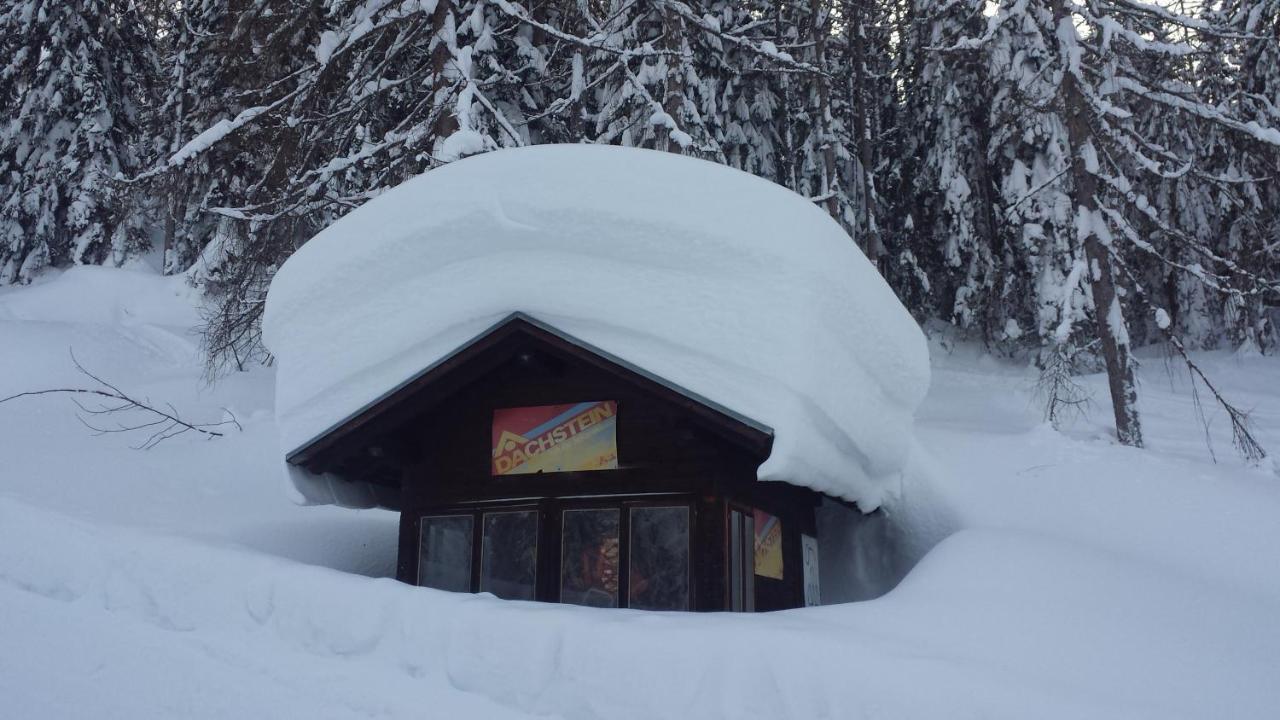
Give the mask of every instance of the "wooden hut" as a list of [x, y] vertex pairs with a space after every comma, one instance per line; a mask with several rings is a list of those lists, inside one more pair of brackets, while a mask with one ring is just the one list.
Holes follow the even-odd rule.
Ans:
[[[304, 248], [282, 269], [268, 303], [267, 340], [280, 361], [280, 399], [287, 464], [304, 501], [391, 509], [400, 512], [399, 580], [451, 591], [488, 592], [502, 598], [661, 610], [776, 610], [820, 603], [818, 507], [856, 517], [877, 505], [901, 467], [892, 466], [911, 394], [883, 377], [886, 371], [919, 381], [919, 331], [834, 223], [794, 195], [733, 170], [666, 154], [598, 148], [529, 148], [464, 160], [415, 180], [353, 213]], [[657, 297], [651, 270], [610, 264], [612, 275], [595, 287], [546, 290], [549, 284], [595, 278], [562, 251], [558, 263], [537, 264], [528, 249], [554, 251], [561, 237], [600, 221], [595, 233], [619, 236], [624, 256], [664, 230], [618, 228], [620, 213], [683, 215], [675, 200], [723, 183], [747, 215], [741, 234], [793, 228], [815, 238], [824, 256], [803, 259], [812, 288], [782, 286], [756, 310], [743, 294], [738, 310], [717, 305], [704, 286], [664, 304], [689, 284], [682, 276]], [[803, 313], [829, 302], [853, 302], [842, 282], [858, 281], [865, 302], [884, 303], [908, 322], [885, 331], [870, 315], [851, 324], [896, 356], [889, 370], [816, 354]], [[747, 271], [730, 254], [725, 281], [706, 271], [709, 284], [756, 283], [750, 272], [778, 273], [780, 262], [761, 255]], [[577, 172], [539, 192], [524, 175], [560, 162]], [[581, 204], [604, 181], [635, 185], [606, 208]], [[375, 281], [349, 288], [335, 279], [353, 264], [380, 268]], [[567, 197], [579, 199], [563, 208], [574, 224], [555, 227], [537, 214]], [[793, 327], [759, 315], [777, 307], [796, 317]], [[385, 257], [352, 245], [386, 236]], [[448, 219], [418, 221], [434, 200]], [[779, 193], [786, 199], [780, 220], [766, 210]], [[835, 402], [853, 396], [874, 419]], [[700, 248], [670, 248], [680, 263]], [[840, 328], [833, 342], [852, 344]], [[761, 254], [744, 238], [742, 252]], [[778, 452], [779, 429], [789, 442]], [[794, 365], [795, 378], [777, 378]]]
[[382, 488], [383, 504], [402, 513], [398, 577], [406, 582], [457, 591], [488, 592], [506, 598], [668, 610], [769, 610], [805, 605], [818, 603], [815, 511], [821, 496], [808, 488], [756, 481], [756, 468], [770, 455], [771, 429], [523, 314], [514, 313], [345, 421], [288, 455], [288, 461], [316, 474], [331, 473]]

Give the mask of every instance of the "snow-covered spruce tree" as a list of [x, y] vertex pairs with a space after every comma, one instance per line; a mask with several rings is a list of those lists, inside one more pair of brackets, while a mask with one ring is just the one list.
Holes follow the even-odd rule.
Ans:
[[905, 23], [899, 69], [905, 89], [900, 127], [901, 151], [891, 156], [892, 176], [898, 184], [895, 215], [903, 219], [897, 231], [908, 257], [899, 259], [898, 269], [916, 274], [898, 279], [899, 284], [918, 289], [914, 300], [927, 316], [947, 319], [963, 329], [976, 329], [989, 344], [1009, 338], [1006, 318], [1014, 318], [1007, 303], [1021, 304], [1025, 296], [1000, 297], [1006, 278], [998, 264], [996, 206], [989, 154], [991, 146], [991, 77], [980, 53], [950, 53], [937, 51], [958, 38], [982, 32], [981, 1], [961, 3], [915, 0], [910, 23]]
[[[594, 81], [586, 99], [585, 113], [592, 120], [590, 128], [584, 128], [590, 139], [596, 142], [676, 151], [700, 149], [703, 154], [717, 155], [710, 129], [702, 121], [697, 95], [704, 87], [694, 64], [694, 52], [685, 33], [687, 22], [669, 2], [629, 4], [604, 17], [587, 16], [590, 30], [603, 47], [589, 54], [589, 69], [585, 71]], [[632, 56], [633, 47], [644, 50]]]
[[6, 109], [0, 129], [0, 284], [29, 282], [42, 267], [124, 261], [129, 254], [148, 247], [147, 220], [131, 195], [113, 180], [119, 175], [136, 171], [144, 118], [151, 100], [157, 68], [146, 29], [132, 4], [121, 0], [25, 0], [0, 6], [0, 105]]
[[178, 271], [198, 255], [201, 261], [193, 278], [208, 297], [204, 338], [209, 357], [238, 367], [261, 354], [256, 324], [271, 276], [267, 271], [286, 246], [291, 250], [297, 236], [308, 236], [324, 226], [320, 219], [290, 217], [285, 222], [258, 222], [254, 209], [263, 206], [291, 179], [296, 163], [309, 151], [297, 126], [284, 117], [264, 118], [257, 124], [247, 123], [266, 107], [284, 105], [290, 97], [288, 81], [311, 59], [322, 18], [319, 7], [282, 0], [200, 0], [185, 7], [182, 19], [195, 50], [175, 49], [170, 72], [173, 77], [160, 133], [169, 159], [145, 174], [143, 185], [169, 192], [172, 232], [166, 269]]
[[[227, 365], [239, 367], [262, 351], [257, 338], [263, 299], [275, 269], [299, 245], [342, 214], [381, 191], [443, 160], [527, 140], [519, 114], [522, 77], [496, 56], [498, 37], [510, 33], [517, 23], [492, 3], [439, 1], [428, 9], [419, 4], [390, 4], [373, 1], [332, 3], [326, 15], [317, 7], [287, 3], [271, 9], [257, 5], [251, 16], [235, 13], [228, 45], [249, 79], [233, 78], [242, 110], [211, 123], [149, 173], [151, 179], [199, 168], [200, 159], [229, 155], [241, 161], [230, 181], [219, 188], [220, 207], [203, 200], [203, 211], [220, 217], [219, 232], [202, 274], [207, 292], [216, 300], [204, 334], [212, 373]], [[525, 64], [515, 55], [505, 60]]]
[[774, 172], [774, 135], [758, 121], [776, 110], [772, 76], [782, 70], [806, 78], [819, 71], [765, 38], [772, 27], [749, 9], [725, 0], [609, 4], [452, 0], [424, 4], [373, 1], [332, 3], [323, 14], [294, 5], [275, 9], [265, 35], [241, 15], [231, 33], [265, 55], [270, 48], [276, 75], [259, 75], [266, 63], [253, 65], [253, 84], [237, 83], [233, 98], [241, 109], [209, 124], [143, 179], [152, 180], [189, 168], [200, 176], [200, 159], [222, 152], [246, 161], [248, 179], [218, 207], [203, 199], [199, 206], [231, 229], [206, 252], [206, 288], [219, 301], [205, 333], [213, 370], [226, 361], [236, 366], [255, 353], [262, 295], [275, 268], [294, 248], [332, 220], [380, 191], [428, 168], [475, 152], [531, 142], [584, 140], [656, 147], [695, 154], [763, 174]]
[[[1065, 121], [1054, 98], [1059, 91], [1058, 78], [1051, 71], [1057, 61], [1055, 38], [1043, 35], [1034, 15], [1025, 14], [998, 25], [988, 46], [985, 64], [991, 77], [990, 124], [993, 129], [988, 152], [994, 187], [996, 225], [992, 245], [998, 268], [988, 308], [997, 337], [1006, 343], [1020, 340], [1035, 351], [1037, 364], [1048, 374], [1075, 368], [1081, 348], [1088, 346], [1087, 311], [1090, 297], [1081, 275], [1085, 264], [1074, 226], [1070, 173], [1070, 145]], [[1050, 380], [1051, 387], [1066, 387], [1062, 380]]]
[[[261, 30], [263, 19], [256, 14], [264, 8], [233, 0], [196, 0], [169, 5], [169, 29], [162, 38], [166, 75], [161, 106], [153, 122], [156, 143], [161, 147], [160, 157], [170, 157], [206, 129], [245, 110], [245, 91], [251, 92], [280, 69], [256, 60], [254, 49], [262, 40], [254, 39], [255, 29]], [[216, 236], [232, 234], [228, 219], [207, 209], [240, 204], [265, 162], [263, 152], [234, 140], [195, 157], [144, 185], [164, 200], [163, 227], [164, 273], [180, 272], [189, 268]]]
[[[893, 16], [903, 13], [906, 3], [893, 0], [841, 0], [830, 3], [833, 36], [824, 57], [815, 57], [815, 62], [831, 78], [832, 96], [830, 107], [833, 119], [827, 132], [831, 133], [835, 168], [835, 193], [838, 206], [836, 215], [874, 265], [882, 266], [888, 252], [886, 219], [890, 214], [881, 189], [891, 186], [888, 177], [895, 149], [901, 147], [896, 125], [900, 108], [900, 87], [893, 76], [896, 39]], [[896, 262], [909, 268], [913, 266], [908, 247], [895, 248]]]
[[[1173, 331], [1190, 347], [1213, 348], [1228, 342], [1226, 310], [1234, 303], [1227, 295], [1210, 290], [1196, 274], [1180, 270], [1175, 265], [1196, 266], [1202, 260], [1181, 241], [1183, 235], [1219, 254], [1228, 250], [1223, 229], [1231, 225], [1230, 218], [1241, 205], [1241, 183], [1228, 179], [1238, 140], [1232, 132], [1215, 127], [1198, 127], [1155, 103], [1140, 101], [1133, 103], [1134, 126], [1145, 140], [1182, 158], [1193, 158], [1171, 172], [1148, 176], [1140, 180], [1157, 217], [1168, 227], [1148, 226], [1147, 241], [1172, 263], [1143, 263], [1136, 257], [1130, 266], [1148, 295], [1147, 300], [1166, 310]], [[1200, 88], [1209, 99], [1223, 95], [1212, 86], [1233, 76], [1222, 54], [1214, 52], [1199, 58], [1163, 59], [1173, 63], [1194, 62], [1203, 78]], [[1163, 331], [1154, 321], [1153, 313], [1146, 309], [1133, 315], [1130, 332], [1138, 342], [1163, 340]]]
[[781, 64], [795, 69], [801, 66], [771, 35], [774, 26], [754, 3], [737, 3], [724, 0], [667, 1], [624, 5], [605, 21], [587, 15], [588, 29], [606, 48], [587, 55], [585, 111], [592, 124], [584, 130], [584, 140], [661, 149], [693, 155], [768, 176], [787, 175], [777, 171], [775, 119], [784, 113], [770, 74]]
[[[1193, 71], [1194, 64], [1158, 60], [1180, 60], [1203, 52], [1205, 39], [1232, 35], [1231, 30], [1135, 0], [1093, 0], [1080, 6], [1063, 0], [1022, 0], [999, 8], [982, 37], [959, 42], [957, 48], [984, 49], [1009, 22], [1025, 30], [1015, 36], [1045, 50], [1045, 64], [1011, 84], [1011, 91], [1024, 96], [1027, 106], [1060, 118], [1065, 127], [1071, 212], [1075, 233], [1068, 287], [1080, 281], [1089, 287], [1088, 314], [1063, 320], [1093, 327], [1108, 374], [1118, 437], [1123, 444], [1142, 445], [1125, 304], [1146, 294], [1131, 266], [1136, 262], [1164, 263], [1190, 273], [1217, 291], [1229, 291], [1228, 275], [1243, 269], [1159, 218], [1145, 189], [1144, 181], [1176, 172], [1196, 159], [1181, 156], [1143, 136], [1134, 108], [1149, 102], [1195, 126], [1224, 128], [1267, 145], [1280, 145], [1280, 132], [1260, 124], [1249, 124], [1201, 96], [1194, 78], [1179, 74]], [[1207, 262], [1193, 266], [1174, 262], [1150, 242], [1152, 226], [1170, 233]], [[1025, 93], [1024, 87], [1037, 86], [1046, 77], [1055, 91], [1044, 97]], [[1209, 264], [1219, 265], [1221, 271], [1205, 268]], [[1176, 35], [1175, 42], [1158, 39]]]
[[776, 49], [786, 44], [775, 33], [779, 24], [765, 12], [773, 6], [755, 2], [717, 2], [717, 24], [729, 34], [749, 40], [750, 45], [725, 42], [711, 36], [707, 41], [719, 47], [712, 59], [713, 71], [722, 83], [716, 94], [718, 143], [728, 165], [759, 176], [775, 179], [783, 175], [779, 149], [783, 145], [782, 130], [776, 121], [784, 110], [780, 85], [789, 75], [757, 53], [755, 48]]
[[[1239, 293], [1228, 296], [1223, 304], [1222, 323], [1229, 342], [1271, 352], [1280, 342], [1280, 302], [1274, 294], [1256, 292], [1248, 276], [1280, 281], [1280, 149], [1249, 134], [1236, 133], [1216, 127], [1211, 138], [1200, 137], [1202, 150], [1208, 155], [1207, 175], [1219, 189], [1223, 207], [1215, 249], [1244, 270], [1233, 275], [1233, 287]], [[1216, 38], [1214, 59], [1221, 67], [1208, 69], [1201, 74], [1210, 88], [1210, 99], [1239, 119], [1261, 127], [1280, 128], [1280, 0], [1230, 0], [1209, 6], [1205, 11], [1209, 21], [1235, 31], [1236, 35]]]
[[1054, 39], [1044, 35], [1031, 14], [1008, 18], [994, 27], [973, 52], [953, 52], [959, 38], [981, 34], [986, 23], [982, 3], [950, 3], [919, 0], [904, 11], [896, 74], [904, 89], [901, 114], [894, 127], [902, 145], [892, 153], [890, 180], [894, 183], [891, 242], [901, 245], [885, 274], [918, 317], [942, 319], [977, 333], [994, 351], [1030, 351], [1042, 367], [1067, 368], [1081, 358], [1082, 311], [1089, 299], [1071, 269], [1077, 266], [1068, 170], [1069, 151], [1065, 123], [1053, 103], [1058, 87], [1047, 70], [1056, 62]]

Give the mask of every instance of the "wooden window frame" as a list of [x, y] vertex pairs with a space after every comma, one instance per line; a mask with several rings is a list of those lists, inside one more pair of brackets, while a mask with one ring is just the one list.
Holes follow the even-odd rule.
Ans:
[[476, 554], [474, 546], [475, 538], [475, 518], [473, 514], [458, 512], [427, 512], [417, 515], [417, 531], [416, 550], [417, 560], [415, 564], [415, 585], [422, 588], [422, 542], [423, 524], [425, 520], [436, 518], [457, 517], [471, 517], [472, 522], [471, 531], [471, 556], [468, 570], [469, 584], [473, 584]]
[[616, 510], [619, 514], [618, 535], [619, 539], [618, 576], [618, 594], [616, 608], [626, 608], [627, 592], [629, 588], [629, 559], [623, 549], [629, 547], [629, 522], [628, 513], [622, 504], [601, 499], [574, 499], [567, 502], [560, 500], [554, 501], [554, 509], [552, 513], [556, 521], [555, 538], [555, 571], [554, 602], [562, 604], [563, 537], [564, 514], [568, 511], [601, 510]]
[[484, 524], [487, 517], [493, 515], [533, 513], [535, 522], [534, 535], [534, 558], [535, 566], [533, 575], [534, 579], [533, 596], [534, 601], [539, 597], [540, 585], [540, 572], [542, 564], [541, 551], [543, 527], [542, 513], [540, 506], [525, 506], [478, 509], [475, 516], [479, 522], [479, 527], [473, 527], [473, 543], [478, 541], [479, 549], [473, 547], [473, 557], [479, 557], [479, 567], [473, 572], [472, 593], [484, 592], [481, 588], [484, 572], [484, 549], [485, 529]]
[[[756, 601], [755, 594], [754, 549], [754, 508], [743, 503], [734, 501], [727, 501], [724, 505], [724, 540], [725, 566], [725, 591], [724, 606], [726, 610], [734, 612], [755, 612]], [[742, 607], [738, 608], [734, 606], [733, 598], [737, 583], [733, 575], [733, 556], [736, 542], [742, 541], [742, 537], [735, 537], [732, 519], [735, 512], [739, 513], [746, 519], [750, 519], [753, 532], [749, 543], [744, 543], [743, 551], [741, 588], [743, 600]]]
[[691, 500], [684, 503], [635, 503], [624, 507], [627, 530], [626, 561], [627, 603], [619, 606], [630, 608], [630, 563], [632, 548], [630, 532], [631, 514], [635, 509], [660, 509], [678, 507], [685, 509], [687, 522], [686, 531], [687, 558], [686, 577], [686, 607], [681, 612], [696, 610], [696, 576], [694, 570], [696, 562], [694, 538], [696, 534], [695, 529], [696, 503]]
[[[688, 597], [687, 611], [698, 610], [697, 582], [700, 560], [695, 542], [699, 520], [697, 498], [687, 493], [666, 493], [650, 496], [641, 493], [595, 496], [489, 499], [433, 505], [415, 510], [418, 533], [416, 567], [421, 567], [421, 523], [423, 518], [446, 516], [472, 516], [472, 556], [470, 592], [479, 592], [483, 558], [483, 520], [486, 513], [533, 511], [537, 513], [537, 538], [534, 597], [536, 601], [560, 603], [564, 511], [569, 510], [611, 509], [619, 511], [619, 568], [618, 608], [628, 608], [630, 600], [631, 511], [636, 508], [684, 508], [688, 515], [688, 530], [686, 538], [688, 557], [687, 577]], [[420, 584], [420, 570], [415, 572], [415, 579]]]

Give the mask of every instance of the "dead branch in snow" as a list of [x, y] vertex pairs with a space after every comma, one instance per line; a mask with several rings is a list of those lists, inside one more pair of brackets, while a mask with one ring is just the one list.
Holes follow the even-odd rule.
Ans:
[[[0, 399], [0, 404], [23, 397], [53, 394], [70, 394], [72, 402], [78, 407], [77, 419], [97, 435], [113, 433], [144, 432], [150, 433], [146, 440], [133, 448], [143, 450], [151, 449], [165, 440], [190, 432], [202, 434], [211, 439], [224, 436], [224, 432], [214, 429], [233, 425], [238, 431], [243, 429], [233, 414], [223, 407], [226, 419], [210, 423], [194, 423], [183, 419], [172, 404], [165, 403], [165, 409], [158, 408], [147, 398], [137, 399], [83, 367], [71, 351], [71, 359], [77, 370], [97, 384], [97, 388], [54, 388], [23, 392]], [[115, 421], [115, 427], [105, 427], [98, 421], [89, 421], [92, 417], [127, 416], [134, 414], [135, 422]], [[96, 406], [86, 405], [75, 395], [96, 396], [113, 402], [96, 401]]]
[[1080, 354], [1093, 346], [1096, 342], [1080, 347], [1069, 347], [1066, 343], [1056, 345], [1040, 359], [1040, 371], [1035, 386], [1035, 393], [1043, 403], [1045, 419], [1056, 429], [1060, 429], [1073, 416], [1084, 416], [1093, 402], [1086, 388], [1075, 379], [1077, 374], [1076, 368]]
[[[1170, 344], [1178, 353], [1185, 363], [1192, 378], [1193, 398], [1196, 404], [1198, 413], [1206, 429], [1206, 439], [1208, 435], [1207, 424], [1195, 387], [1195, 383], [1197, 376], [1212, 394], [1218, 403], [1226, 412], [1231, 424], [1233, 436], [1233, 444], [1245, 460], [1252, 463], [1258, 463], [1267, 456], [1266, 451], [1252, 434], [1249, 425], [1249, 414], [1229, 403], [1208, 378], [1198, 365], [1193, 362], [1180, 339], [1175, 335], [1166, 331]], [[1212, 446], [1210, 452], [1212, 457]]]

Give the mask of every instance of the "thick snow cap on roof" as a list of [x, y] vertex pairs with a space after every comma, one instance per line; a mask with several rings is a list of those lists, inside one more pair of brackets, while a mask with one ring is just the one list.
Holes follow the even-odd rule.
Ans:
[[[278, 361], [276, 409], [284, 452], [296, 450], [517, 310], [772, 429], [775, 445], [757, 477], [807, 486], [873, 510], [896, 491], [912, 434], [913, 415], [930, 380], [926, 343], [918, 326], [846, 233], [815, 204], [773, 183], [723, 166], [670, 153], [590, 145], [556, 145], [503, 150], [467, 158], [416, 177], [369, 202], [317, 235], [282, 265], [269, 291], [263, 339]], [[294, 483], [308, 501], [323, 501], [305, 476], [294, 469]]]

